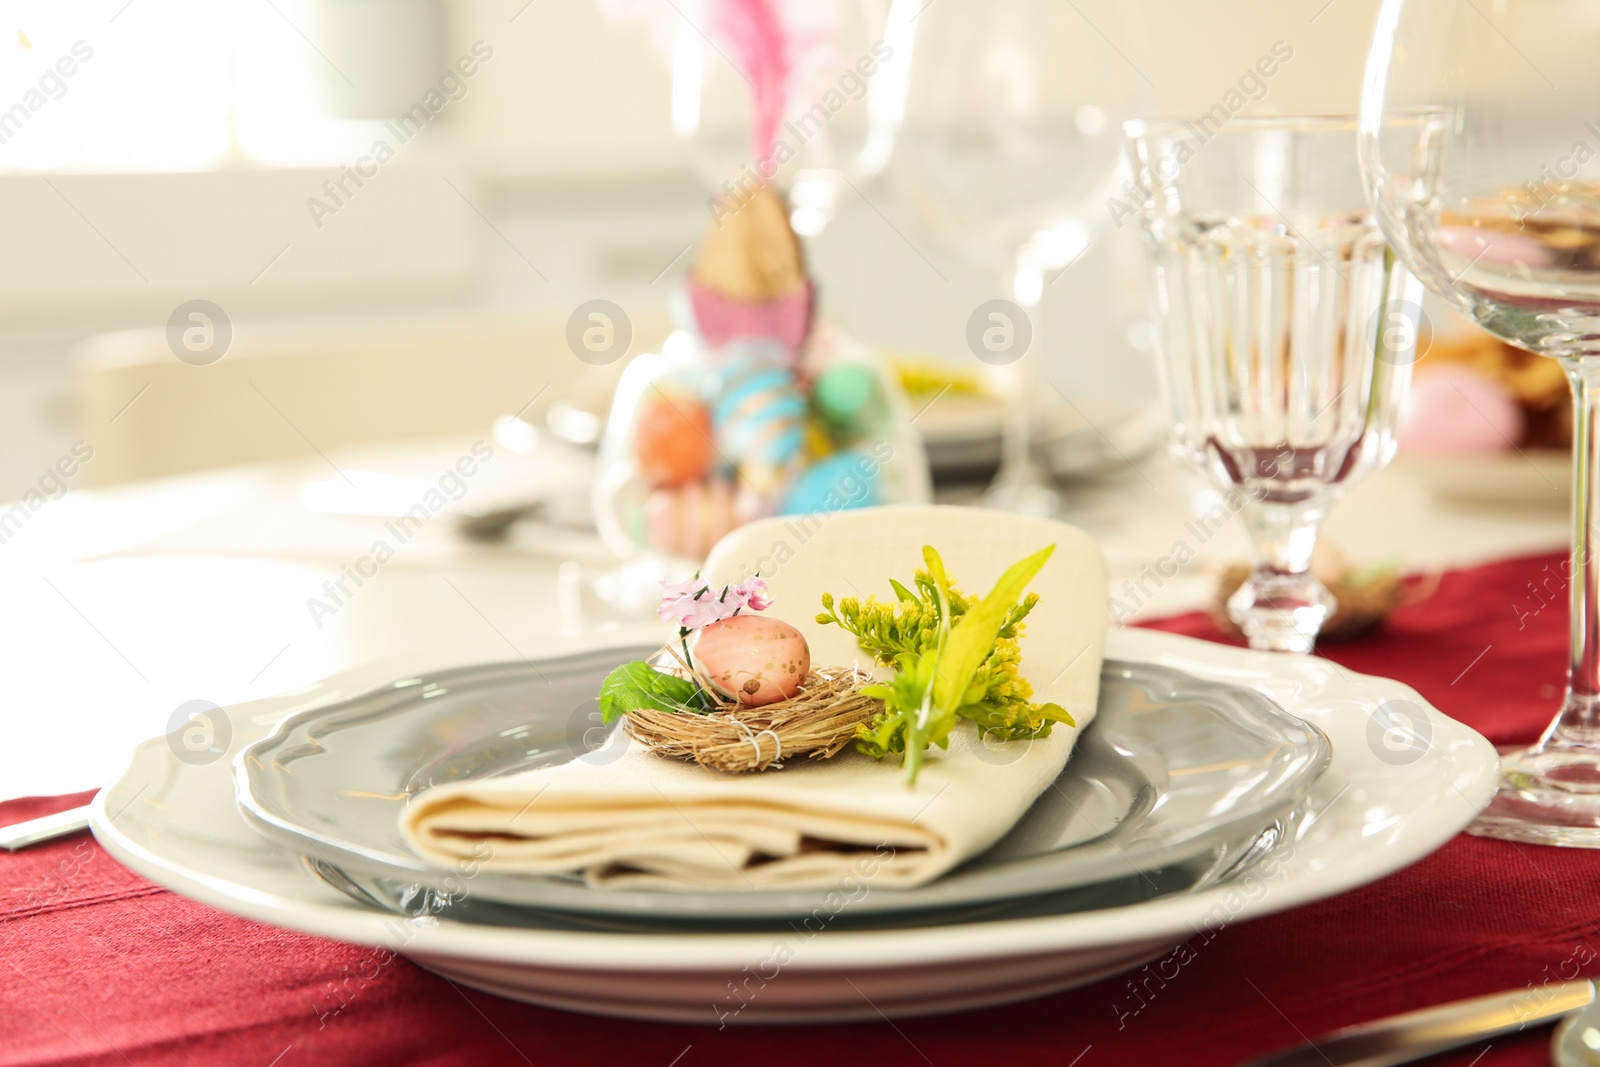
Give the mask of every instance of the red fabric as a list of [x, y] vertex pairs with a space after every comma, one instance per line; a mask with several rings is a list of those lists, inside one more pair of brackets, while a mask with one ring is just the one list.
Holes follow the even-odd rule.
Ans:
[[[1195, 938], [1155, 976], [1119, 978], [1045, 999], [981, 1012], [867, 1025], [745, 1030], [628, 1023], [536, 1008], [456, 987], [399, 959], [236, 919], [163, 891], [121, 868], [83, 836], [0, 858], [0, 1065], [241, 1063], [259, 1067], [298, 1067], [303, 1064], [638, 1064], [647, 1067], [771, 1064], [953, 1065], [966, 1063], [1223, 1065], [1332, 1028], [1449, 999], [1542, 983], [1574, 970], [1600, 975], [1600, 853], [1520, 846], [1462, 836], [1406, 871], [1331, 900]], [[1534, 557], [1446, 575], [1435, 596], [1403, 609], [1385, 637], [1325, 647], [1326, 655], [1355, 669], [1403, 678], [1441, 708], [1501, 741], [1529, 740], [1550, 716], [1563, 663], [1565, 612], [1553, 577], [1542, 612], [1526, 587], [1559, 573], [1555, 557]], [[1436, 1061], [1466, 1065], [1545, 1064], [1549, 1030], [1542, 1029]], [[19, 821], [85, 800], [78, 796], [0, 804], [0, 823]], [[1215, 637], [1204, 617], [1186, 615], [1161, 628]]]

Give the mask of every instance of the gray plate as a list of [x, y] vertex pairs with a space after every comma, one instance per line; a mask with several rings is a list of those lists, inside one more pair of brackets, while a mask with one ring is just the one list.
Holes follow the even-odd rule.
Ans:
[[[1064, 773], [997, 845], [930, 885], [908, 890], [878, 890], [851, 905], [853, 915], [960, 910], [1135, 880], [1163, 893], [1210, 882], [1272, 840], [1330, 760], [1330, 745], [1320, 732], [1258, 694], [1153, 665], [1106, 661], [1098, 715], [1079, 740]], [[399, 813], [411, 795], [447, 782], [500, 776], [567, 761], [598, 746], [591, 714], [601, 679], [613, 667], [654, 650], [628, 647], [551, 660], [472, 666], [404, 680], [340, 703], [288, 717], [270, 736], [242, 751], [234, 766], [237, 801], [245, 819], [261, 832], [304, 853], [316, 872], [345, 891], [395, 910], [415, 912], [419, 893], [450, 903], [457, 877], [414, 856], [398, 832]], [[512, 921], [490, 903], [615, 920], [730, 921], [803, 917], [823, 905], [825, 891], [653, 892], [590, 889], [575, 877], [480, 872], [472, 880], [478, 921]]]
[[[1264, 825], [1174, 864], [1058, 891], [957, 906], [856, 912], [854, 904], [829, 918], [829, 929], [882, 930], [1034, 918], [1130, 906], [1177, 894], [1191, 893], [1222, 884], [1255, 869], [1269, 856], [1284, 854], [1300, 829], [1304, 812], [1299, 807]], [[451, 890], [440, 890], [406, 879], [353, 873], [311, 857], [301, 857], [309, 873], [362, 904], [421, 921], [444, 920], [523, 929], [617, 933], [722, 933], [793, 930], [793, 916], [729, 916], [725, 911], [713, 917], [686, 918], [660, 915], [659, 910], [594, 914], [483, 899], [464, 882]]]

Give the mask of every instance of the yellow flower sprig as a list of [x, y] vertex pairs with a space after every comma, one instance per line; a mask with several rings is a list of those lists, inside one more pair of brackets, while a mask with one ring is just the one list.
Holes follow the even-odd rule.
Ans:
[[987, 596], [976, 601], [960, 592], [948, 578], [941, 558], [931, 546], [923, 546], [926, 569], [915, 572], [912, 589], [892, 580], [895, 603], [823, 595], [817, 623], [837, 625], [856, 636], [861, 648], [879, 663], [897, 668], [893, 680], [863, 688], [863, 692], [883, 701], [883, 711], [857, 729], [857, 750], [880, 760], [891, 753], [902, 753], [910, 784], [914, 785], [924, 752], [930, 744], [947, 748], [949, 735], [959, 718], [972, 719], [982, 736], [992, 734], [1008, 741], [1047, 736], [1054, 722], [1075, 723], [1070, 715], [1055, 703], [1033, 704], [1033, 688], [1020, 673], [1022, 622], [1039, 600], [1038, 594], [1023, 592], [1054, 550], [1053, 544], [1011, 566]]

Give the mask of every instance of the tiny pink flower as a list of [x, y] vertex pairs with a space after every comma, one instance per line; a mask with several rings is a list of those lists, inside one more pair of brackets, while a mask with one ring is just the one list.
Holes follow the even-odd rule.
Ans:
[[698, 577], [676, 582], [668, 582], [664, 580], [660, 583], [663, 588], [663, 608], [670, 602], [682, 598], [695, 596], [702, 591], [708, 588], [707, 583]]
[[731, 591], [732, 595], [739, 596], [752, 611], [764, 611], [774, 602], [764, 581], [757, 577], [751, 576], [742, 583], [733, 587]]
[[678, 620], [681, 628], [689, 630], [699, 629], [736, 614], [737, 608], [724, 602], [707, 592], [703, 597], [680, 602], [684, 606]]
[[764, 583], [752, 575], [739, 585], [722, 587], [719, 592], [699, 578], [673, 583], [663, 582], [663, 598], [657, 613], [663, 621], [677, 624], [682, 630], [695, 630], [738, 614], [746, 608], [756, 611], [764, 610], [771, 605], [772, 599]]

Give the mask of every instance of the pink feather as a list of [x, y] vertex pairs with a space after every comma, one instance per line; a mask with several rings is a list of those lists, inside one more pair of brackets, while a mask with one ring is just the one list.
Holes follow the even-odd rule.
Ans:
[[618, 20], [641, 20], [650, 23], [657, 47], [670, 54], [684, 21], [715, 39], [717, 48], [740, 72], [750, 99], [750, 145], [755, 162], [770, 158], [777, 144], [780, 123], [798, 95], [818, 89], [817, 80], [832, 82], [842, 64], [833, 43], [840, 16], [840, 0], [597, 0], [608, 16]]
[[735, 54], [731, 58], [749, 84], [751, 101], [751, 150], [758, 160], [773, 152], [778, 127], [785, 110], [799, 45], [786, 25], [776, 0], [712, 0], [711, 14], [714, 31], [728, 43]]

